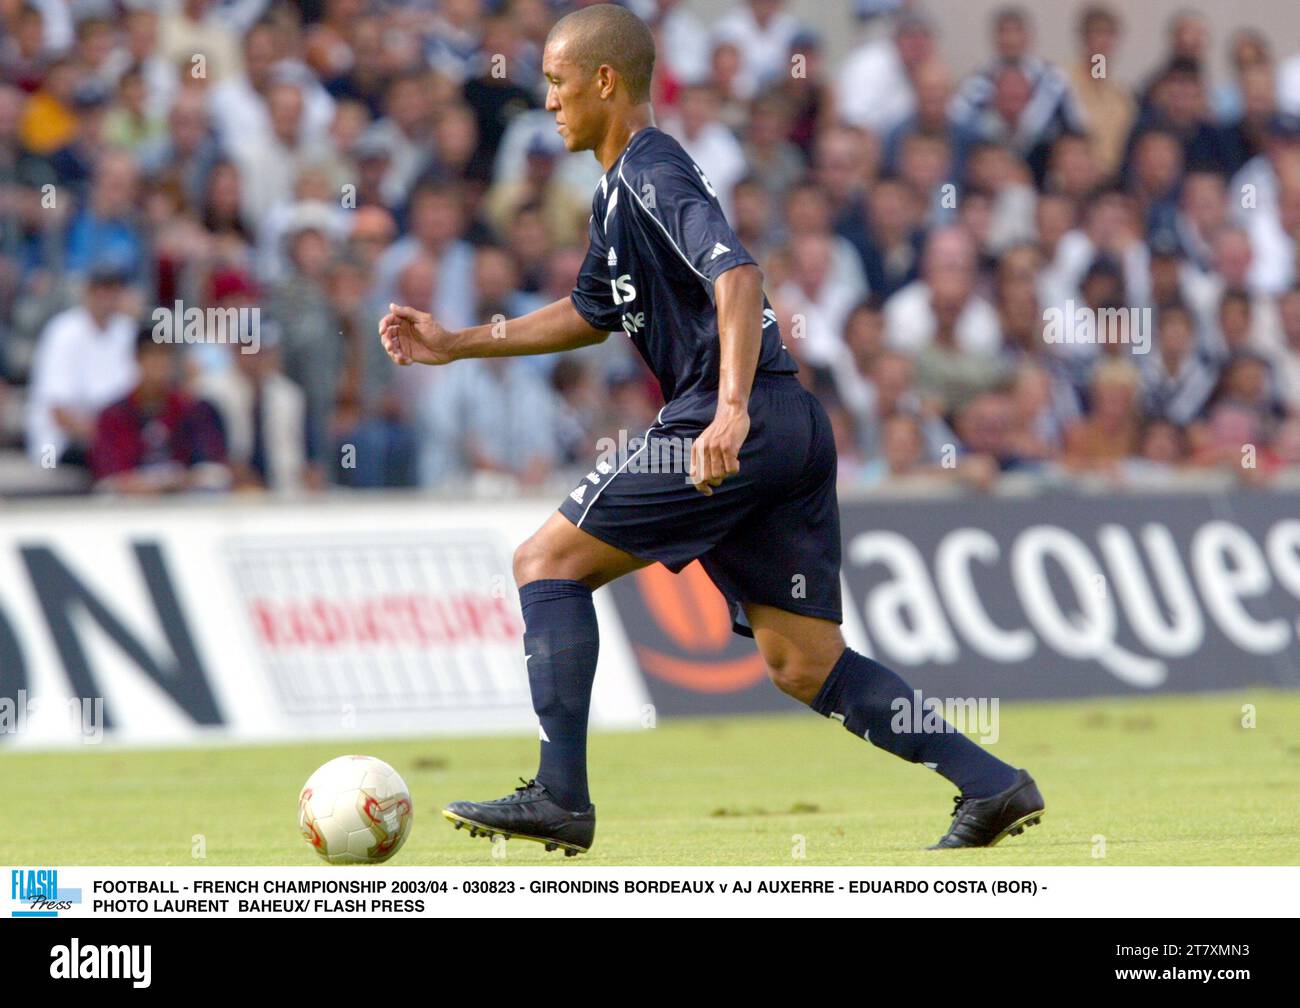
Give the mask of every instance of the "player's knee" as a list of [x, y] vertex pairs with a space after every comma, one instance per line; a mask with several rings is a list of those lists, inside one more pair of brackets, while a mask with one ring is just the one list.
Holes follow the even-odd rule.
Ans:
[[791, 649], [775, 649], [773, 653], [764, 655], [769, 675], [773, 683], [784, 693], [804, 703], [810, 703], [816, 696], [828, 675], [834, 661], [828, 663], [817, 656], [806, 655]]
[[513, 572], [516, 584], [522, 586], [531, 582], [554, 576], [550, 572], [553, 558], [551, 552], [540, 538], [535, 535], [526, 540], [517, 547], [513, 555]]

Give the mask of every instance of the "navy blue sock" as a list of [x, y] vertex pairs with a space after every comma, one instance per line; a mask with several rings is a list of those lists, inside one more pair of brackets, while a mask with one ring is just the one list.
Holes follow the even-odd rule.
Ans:
[[[964, 797], [983, 798], [1004, 790], [1014, 784], [1016, 770], [953, 728], [937, 714], [925, 718], [925, 731], [916, 731], [912, 713], [918, 695], [894, 671], [846, 647], [810, 707], [818, 713], [841, 721], [850, 732], [905, 760], [924, 764], [954, 783]], [[901, 699], [906, 703], [901, 716], [895, 701]]]
[[570, 811], [583, 811], [589, 806], [586, 755], [589, 708], [598, 655], [598, 629], [591, 589], [574, 580], [537, 580], [520, 587], [519, 592], [525, 624], [524, 644], [533, 705], [541, 726], [540, 765], [535, 779], [546, 787], [556, 802]]

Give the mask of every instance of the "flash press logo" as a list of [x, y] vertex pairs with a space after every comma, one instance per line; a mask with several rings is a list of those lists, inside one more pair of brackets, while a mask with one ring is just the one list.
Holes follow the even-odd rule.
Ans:
[[15, 909], [10, 912], [12, 917], [58, 917], [61, 910], [70, 910], [73, 905], [81, 903], [81, 889], [59, 889], [57, 869], [11, 869], [11, 901], [16, 904], [26, 904], [26, 909]]

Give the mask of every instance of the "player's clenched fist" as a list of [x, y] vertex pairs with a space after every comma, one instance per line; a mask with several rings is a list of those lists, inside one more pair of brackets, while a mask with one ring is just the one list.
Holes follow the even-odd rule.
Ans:
[[390, 304], [389, 311], [379, 322], [379, 336], [386, 352], [395, 363], [405, 367], [415, 363], [434, 365], [446, 364], [455, 359], [453, 350], [454, 334], [438, 323], [430, 314], [405, 306]]
[[725, 478], [739, 473], [739, 453], [748, 435], [750, 422], [747, 411], [722, 407], [713, 421], [692, 444], [690, 478], [695, 488], [706, 495], [712, 495], [712, 488], [720, 485]]

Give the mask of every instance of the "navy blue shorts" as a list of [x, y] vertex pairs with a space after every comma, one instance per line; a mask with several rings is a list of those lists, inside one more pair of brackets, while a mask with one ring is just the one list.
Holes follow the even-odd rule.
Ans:
[[604, 457], [562, 504], [560, 512], [582, 530], [636, 557], [659, 562], [676, 573], [697, 558], [728, 602], [735, 632], [752, 637], [741, 603], [757, 603], [838, 622], [842, 619], [840, 585], [840, 533], [836, 492], [837, 458], [830, 422], [821, 404], [791, 374], [756, 374], [749, 406], [751, 429], [740, 453], [740, 470], [706, 496], [693, 487], [688, 476], [691, 443], [714, 420], [716, 397], [700, 396], [668, 402], [644, 438], [634, 439], [623, 457]]

